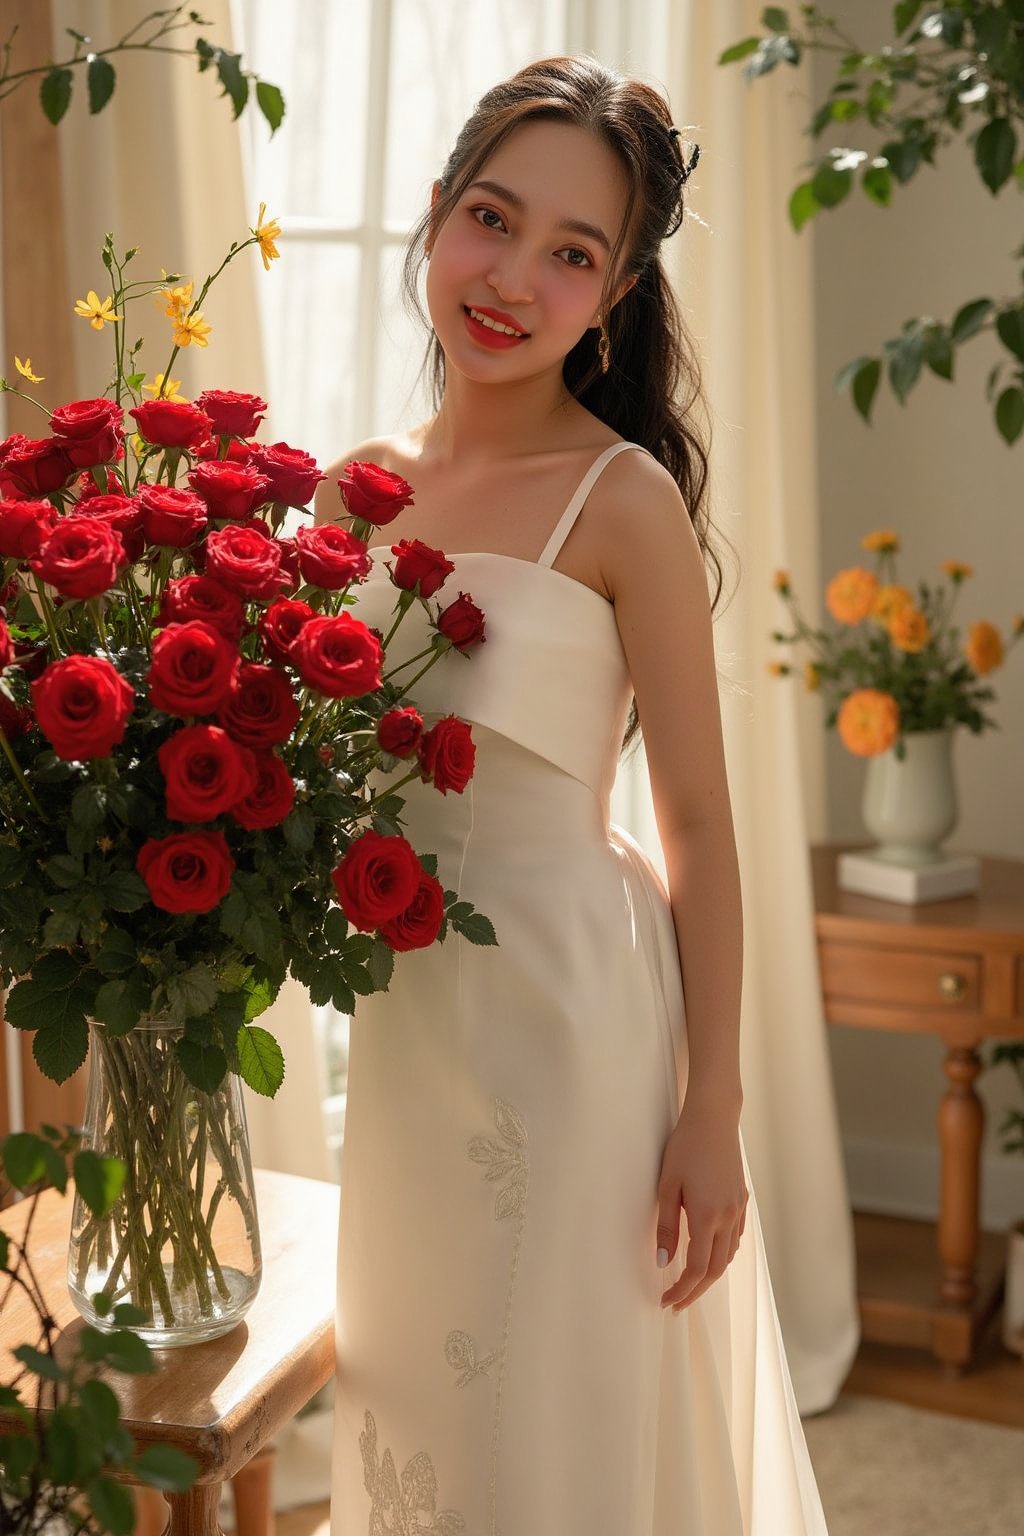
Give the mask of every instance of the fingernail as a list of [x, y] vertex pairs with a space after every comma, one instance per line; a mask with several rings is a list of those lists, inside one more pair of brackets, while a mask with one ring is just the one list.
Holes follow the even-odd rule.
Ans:
[[669, 1257], [667, 1248], [659, 1247], [657, 1251], [657, 1265], [660, 1269], [667, 1266]]

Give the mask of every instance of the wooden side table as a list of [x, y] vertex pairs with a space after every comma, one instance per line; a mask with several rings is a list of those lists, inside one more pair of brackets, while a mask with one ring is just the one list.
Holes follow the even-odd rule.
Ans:
[[913, 905], [886, 901], [839, 889], [835, 878], [838, 853], [870, 844], [839, 843], [811, 847], [818, 955], [827, 1022], [870, 1029], [937, 1033], [947, 1046], [943, 1067], [949, 1082], [936, 1114], [941, 1160], [940, 1214], [937, 1224], [855, 1212], [859, 1304], [863, 1338], [929, 1348], [952, 1376], [961, 1374], [973, 1359], [976, 1345], [1004, 1295], [1006, 1234], [979, 1230], [980, 1158], [985, 1109], [973, 1086], [982, 1065], [978, 1047], [988, 1038], [1024, 1038], [1024, 861], [983, 857], [979, 890], [971, 895]]
[[[332, 1377], [334, 1366], [334, 1328], [338, 1187], [331, 1183], [257, 1169], [255, 1177], [264, 1267], [260, 1291], [244, 1320], [228, 1334], [205, 1343], [158, 1352], [159, 1369], [152, 1374], [134, 1376], [106, 1370], [100, 1374], [118, 1396], [124, 1425], [139, 1444], [170, 1443], [194, 1457], [201, 1467], [196, 1485], [186, 1493], [164, 1495], [171, 1510], [165, 1536], [220, 1536], [217, 1513], [222, 1485], [260, 1455], [267, 1443]], [[63, 1339], [70, 1341], [84, 1325], [67, 1292], [66, 1259], [74, 1190], [62, 1197], [52, 1188], [41, 1196], [30, 1236], [30, 1258]], [[36, 1341], [35, 1312], [17, 1289], [6, 1302], [0, 1322], [0, 1377], [8, 1379], [21, 1368], [9, 1351], [20, 1343]], [[20, 1239], [28, 1215], [27, 1200], [0, 1211], [0, 1228]], [[13, 1417], [0, 1410], [0, 1433], [15, 1427]]]

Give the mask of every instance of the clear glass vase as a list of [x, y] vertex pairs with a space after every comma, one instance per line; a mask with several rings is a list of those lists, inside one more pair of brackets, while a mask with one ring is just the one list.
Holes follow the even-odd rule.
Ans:
[[143, 1020], [128, 1035], [118, 1036], [91, 1020], [84, 1148], [121, 1159], [128, 1167], [125, 1185], [109, 1213], [98, 1220], [76, 1192], [68, 1257], [68, 1287], [79, 1313], [96, 1328], [110, 1328], [109, 1316], [99, 1314], [91, 1298], [102, 1291], [113, 1306], [126, 1301], [143, 1310], [148, 1321], [135, 1329], [152, 1347], [163, 1348], [205, 1341], [227, 1332], [241, 1320], [258, 1292], [262, 1271], [260, 1240], [244, 1104], [239, 1078], [230, 1072], [216, 1092], [198, 1090], [185, 1076], [174, 1047], [185, 1030], [164, 1020]]

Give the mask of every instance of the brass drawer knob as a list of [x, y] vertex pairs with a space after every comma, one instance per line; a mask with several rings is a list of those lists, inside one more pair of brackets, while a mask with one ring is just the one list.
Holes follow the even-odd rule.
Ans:
[[966, 980], [961, 973], [949, 971], [940, 975], [938, 982], [940, 993], [946, 1001], [958, 1001], [965, 995], [967, 988]]

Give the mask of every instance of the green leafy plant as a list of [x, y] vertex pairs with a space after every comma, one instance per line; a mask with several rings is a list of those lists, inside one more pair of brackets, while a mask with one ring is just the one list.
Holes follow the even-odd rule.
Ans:
[[[16, 23], [3, 46], [0, 73], [0, 101], [30, 79], [42, 75], [38, 96], [45, 117], [57, 126], [71, 105], [76, 72], [84, 68], [90, 115], [95, 115], [107, 105], [116, 88], [116, 70], [110, 61], [111, 55], [144, 51], [195, 58], [200, 74], [213, 67], [238, 119], [249, 101], [251, 80], [255, 80], [255, 99], [271, 130], [271, 138], [284, 119], [285, 105], [280, 88], [243, 70], [241, 56], [197, 36], [192, 50], [170, 46], [162, 40], [187, 26], [209, 26], [213, 23], [191, 8], [185, 19], [179, 20], [184, 4], [154, 11], [133, 24], [118, 41], [105, 48], [94, 49], [91, 38], [71, 28], [64, 29], [75, 42], [72, 58], [17, 70], [10, 68], [10, 53], [18, 27]], [[156, 29], [141, 37], [137, 36], [153, 23]]]
[[[785, 64], [797, 67], [808, 50], [836, 52], [837, 74], [824, 103], [814, 113], [807, 132], [816, 140], [829, 130], [842, 129], [844, 141], [807, 162], [812, 172], [796, 186], [789, 200], [789, 220], [798, 232], [812, 217], [842, 205], [856, 185], [875, 206], [888, 207], [897, 188], [910, 182], [925, 165], [935, 167], [937, 150], [966, 133], [979, 176], [993, 197], [1008, 185], [1024, 191], [1020, 130], [1024, 115], [1024, 0], [957, 0], [937, 7], [906, 0], [893, 6], [894, 40], [868, 50], [854, 42], [815, 4], [797, 8], [807, 31], [795, 29], [785, 8], [766, 7], [760, 19], [768, 35], [747, 38], [725, 49], [717, 61], [721, 66], [742, 61], [750, 82]], [[836, 393], [848, 389], [857, 412], [868, 421], [884, 364], [891, 388], [902, 406], [925, 366], [938, 377], [952, 382], [956, 349], [980, 334], [993, 331], [1006, 351], [986, 377], [986, 400], [994, 403], [995, 426], [1008, 445], [1024, 432], [1024, 273], [1021, 267], [1016, 290], [1000, 298], [974, 297], [961, 304], [948, 322], [926, 314], [906, 320], [899, 335], [884, 342], [881, 356], [860, 355], [845, 364], [834, 377]], [[844, 134], [855, 124], [880, 132], [883, 141], [871, 150], [850, 146]], [[1024, 259], [1023, 244], [1012, 253], [1015, 261]]]
[[69, 1174], [97, 1219], [108, 1213], [124, 1184], [125, 1165], [81, 1148], [80, 1132], [67, 1125], [63, 1132], [44, 1124], [41, 1135], [25, 1132], [10, 1134], [0, 1145], [0, 1158], [8, 1183], [25, 1193], [30, 1205], [21, 1241], [0, 1230], [0, 1310], [16, 1288], [27, 1296], [38, 1318], [38, 1333], [12, 1351], [22, 1369], [0, 1388], [0, 1410], [16, 1427], [0, 1435], [0, 1530], [15, 1536], [37, 1536], [58, 1516], [67, 1532], [126, 1536], [135, 1528], [134, 1501], [116, 1474], [129, 1474], [136, 1482], [169, 1492], [190, 1489], [199, 1470], [195, 1460], [172, 1446], [149, 1446], [140, 1451], [121, 1421], [117, 1395], [98, 1375], [101, 1367], [132, 1374], [157, 1371], [157, 1362], [148, 1345], [132, 1330], [143, 1316], [129, 1304], [111, 1306], [108, 1298], [94, 1297], [97, 1310], [110, 1320], [105, 1331], [85, 1326], [76, 1335], [73, 1347], [55, 1348], [60, 1334], [31, 1262], [31, 1232], [41, 1194], [50, 1187], [65, 1195]]
[[[1017, 1153], [1024, 1154], [1024, 1110], [1008, 1106], [998, 1129], [1002, 1151], [1008, 1154]], [[1002, 1041], [992, 1044], [987, 1064], [989, 1068], [1005, 1063], [1009, 1064], [1017, 1077], [1024, 1102], [1024, 1043], [1017, 1041]]]

